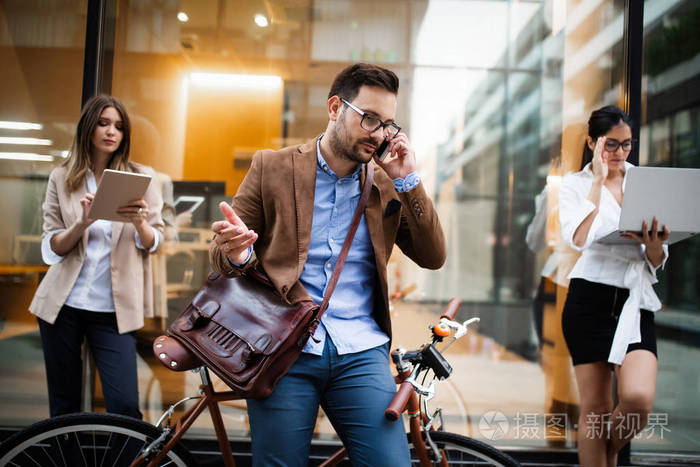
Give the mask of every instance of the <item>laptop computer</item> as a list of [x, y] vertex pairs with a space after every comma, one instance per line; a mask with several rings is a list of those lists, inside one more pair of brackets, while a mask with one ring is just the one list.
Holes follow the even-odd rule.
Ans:
[[670, 237], [665, 243], [671, 244], [690, 237], [700, 232], [700, 169], [647, 167], [631, 167], [628, 171], [618, 229], [598, 241], [602, 243], [613, 244], [636, 243], [632, 240], [620, 237], [621, 232], [634, 232], [641, 236], [641, 222], [645, 219], [650, 228], [654, 215], [659, 220], [659, 229], [665, 224], [671, 232]]

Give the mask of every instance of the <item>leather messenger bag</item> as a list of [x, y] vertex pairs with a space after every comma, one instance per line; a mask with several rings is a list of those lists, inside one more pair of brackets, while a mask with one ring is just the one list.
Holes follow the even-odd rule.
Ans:
[[367, 167], [364, 186], [347, 235], [320, 306], [311, 300], [290, 304], [283, 299], [266, 276], [261, 272], [251, 268], [241, 275], [231, 278], [213, 273], [182, 314], [168, 329], [168, 333], [194, 354], [242, 398], [255, 399], [269, 396], [279, 380], [289, 369], [299, 356], [309, 338], [313, 336], [337, 283], [349, 249], [366, 204], [373, 180], [374, 165], [371, 160]]

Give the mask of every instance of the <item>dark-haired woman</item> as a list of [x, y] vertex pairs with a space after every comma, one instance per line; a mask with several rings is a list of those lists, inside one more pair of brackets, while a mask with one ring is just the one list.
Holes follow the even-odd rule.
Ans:
[[79, 411], [82, 385], [81, 345], [85, 337], [95, 358], [108, 412], [142, 418], [139, 409], [134, 331], [143, 326], [145, 316], [152, 316], [152, 285], [149, 254], [155, 252], [162, 240], [163, 224], [161, 218], [162, 199], [155, 183], [151, 183], [144, 197], [119, 208], [117, 212], [127, 218], [129, 222], [116, 222], [87, 218], [94, 193], [106, 168], [155, 175], [152, 169], [129, 161], [130, 129], [128, 116], [122, 104], [115, 97], [100, 95], [89, 99], [82, 110], [70, 155], [62, 166], [54, 169], [50, 175], [43, 210], [43, 225], [42, 258], [51, 266], [40, 284], [29, 309], [38, 319], [44, 352], [51, 417]]
[[[664, 225], [662, 233], [658, 233], [658, 223], [655, 217], [651, 226], [640, 225], [643, 236], [627, 235], [634, 243], [613, 245], [600, 244], [597, 240], [616, 230], [619, 222], [627, 169], [633, 165], [626, 161], [633, 144], [630, 118], [621, 110], [613, 105], [595, 111], [590, 115], [587, 141], [584, 148], [582, 170], [565, 176], [560, 187], [559, 208], [562, 236], [575, 249], [582, 253], [569, 276], [571, 280], [562, 318], [564, 335], [572, 357], [581, 403], [578, 433], [579, 460], [582, 466], [615, 466], [618, 450], [645, 426], [653, 404], [657, 371], [656, 343], [653, 313], [662, 307], [652, 287], [656, 281], [656, 271], [668, 258], [668, 249], [663, 243], [669, 236], [669, 231]], [[613, 408], [611, 371], [615, 371], [618, 381], [618, 405]]]

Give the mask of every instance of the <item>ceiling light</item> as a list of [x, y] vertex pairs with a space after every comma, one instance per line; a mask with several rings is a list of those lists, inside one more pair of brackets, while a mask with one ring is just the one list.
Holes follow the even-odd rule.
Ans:
[[190, 81], [192, 85], [204, 87], [217, 88], [255, 88], [272, 89], [281, 87], [282, 83], [282, 78], [275, 75], [230, 74], [220, 73], [209, 73], [195, 72], [190, 74]]
[[43, 125], [36, 123], [23, 122], [13, 121], [0, 121], [0, 128], [3, 129], [26, 130], [41, 130], [43, 127]]
[[29, 145], [41, 145], [48, 146], [52, 144], [52, 141], [48, 139], [33, 138], [13, 137], [0, 137], [0, 144], [6, 144]]
[[54, 160], [54, 157], [49, 155], [43, 155], [32, 153], [20, 153], [0, 152], [0, 159], [16, 160], [35, 161], [45, 161], [49, 162]]
[[189, 18], [189, 16], [184, 12], [182, 11], [177, 14], [177, 19], [181, 22], [188, 22]]
[[254, 18], [256, 25], [263, 28], [268, 26], [268, 20], [265, 15], [261, 14], [256, 14]]

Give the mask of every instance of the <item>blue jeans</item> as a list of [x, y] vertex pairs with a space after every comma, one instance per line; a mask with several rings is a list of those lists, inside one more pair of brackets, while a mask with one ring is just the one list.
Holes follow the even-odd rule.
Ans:
[[119, 334], [117, 326], [115, 313], [92, 312], [63, 305], [54, 324], [38, 319], [45, 359], [50, 411], [52, 417], [69, 413], [79, 412], [81, 408], [82, 384], [82, 362], [81, 347], [85, 337], [95, 359], [105, 399], [107, 412], [125, 415], [140, 419], [142, 415], [139, 409], [137, 372], [136, 341], [133, 333]]
[[253, 465], [258, 466], [307, 466], [311, 440], [320, 404], [346, 447], [353, 466], [410, 466], [406, 433], [401, 419], [396, 422], [387, 421], [383, 414], [397, 390], [388, 362], [389, 343], [362, 352], [339, 355], [331, 339], [327, 337], [322, 356], [303, 353], [289, 371], [279, 382], [274, 392], [266, 399], [247, 401], [252, 437]]

